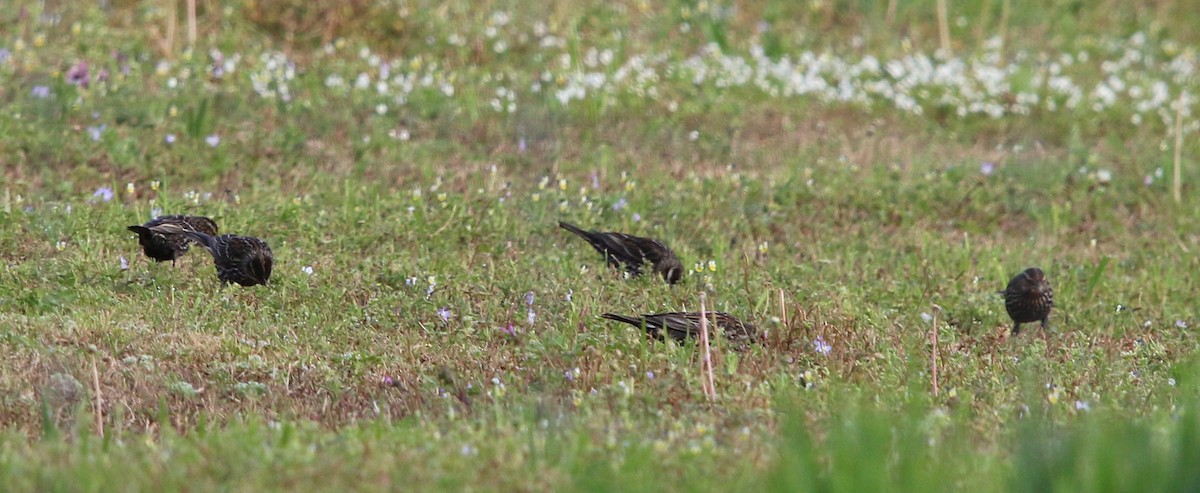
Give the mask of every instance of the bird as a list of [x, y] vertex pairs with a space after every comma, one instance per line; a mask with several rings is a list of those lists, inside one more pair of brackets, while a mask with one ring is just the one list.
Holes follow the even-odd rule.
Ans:
[[157, 226], [165, 224], [174, 224], [183, 229], [188, 229], [212, 235], [217, 235], [218, 227], [212, 219], [202, 216], [166, 215], [155, 218], [142, 225], [130, 225], [127, 229], [138, 234], [140, 243], [146, 256], [150, 257], [157, 262], [171, 261], [174, 266], [176, 259], [188, 252], [192, 239], [181, 233], [165, 233], [152, 230]]
[[559, 226], [585, 239], [599, 252], [605, 255], [609, 265], [615, 268], [623, 267], [633, 276], [639, 276], [646, 261], [652, 264], [654, 272], [658, 274], [669, 284], [675, 284], [680, 280], [684, 271], [683, 266], [672, 250], [657, 240], [614, 232], [587, 231], [564, 221], [559, 221]]
[[[665, 312], [635, 316], [629, 316], [611, 313], [601, 314], [602, 318], [621, 322], [645, 329], [649, 334], [659, 340], [664, 340], [663, 331], [677, 342], [683, 342], [689, 337], [698, 337], [701, 329], [701, 312]], [[742, 322], [727, 313], [721, 312], [707, 312], [710, 330], [720, 327], [726, 338], [743, 346], [747, 343], [759, 340], [759, 335], [754, 325]]]
[[226, 284], [235, 283], [246, 287], [268, 283], [273, 268], [273, 255], [268, 243], [256, 237], [228, 234], [215, 236], [202, 232], [184, 228], [176, 224], [161, 224], [150, 229], [162, 233], [182, 233], [204, 247], [212, 254], [219, 280]]
[[1036, 267], [1031, 267], [1012, 278], [1004, 291], [998, 292], [1004, 296], [1006, 310], [1014, 324], [1010, 334], [1019, 334], [1021, 323], [1041, 322], [1041, 326], [1045, 329], [1053, 304], [1053, 291], [1042, 270]]

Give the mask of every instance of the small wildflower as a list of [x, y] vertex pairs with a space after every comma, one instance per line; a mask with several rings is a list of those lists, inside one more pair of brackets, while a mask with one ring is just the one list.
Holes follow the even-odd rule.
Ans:
[[163, 214], [161, 213], [163, 212], [161, 208], [155, 208], [151, 210], [151, 219], [153, 219], [158, 217]]
[[698, 130], [694, 130], [690, 132], [689, 131], [688, 137], [689, 141], [697, 141], [699, 137], [699, 132]]
[[564, 378], [568, 381], [572, 382], [575, 380], [575, 376], [573, 372], [569, 370], [567, 370], [563, 372], [563, 374]]
[[469, 456], [476, 455], [476, 449], [472, 446], [468, 444], [464, 444], [460, 450], [460, 454], [464, 456]]
[[105, 186], [106, 187], [101, 187], [95, 190], [92, 197], [97, 198], [104, 202], [108, 202], [112, 200], [114, 196], [113, 190], [109, 187]]
[[634, 213], [632, 217], [632, 220], [635, 222], [640, 222], [641, 218], [640, 214], [638, 213]]
[[1149, 186], [1153, 185], [1154, 181], [1154, 177], [1151, 175], [1145, 175], [1143, 181], [1144, 186]]
[[96, 142], [100, 141], [102, 136], [103, 131], [107, 128], [105, 124], [100, 124], [102, 125], [88, 127], [86, 129], [91, 139]]
[[1075, 409], [1081, 411], [1090, 411], [1090, 407], [1088, 401], [1075, 400], [1074, 405]]
[[448, 322], [452, 316], [452, 312], [446, 307], [442, 307], [437, 310], [437, 315], [441, 318], [443, 322]]
[[524, 137], [520, 137], [518, 141], [518, 152], [524, 153], [527, 149], [527, 145], [526, 140]]
[[121, 271], [122, 270], [128, 270], [129, 266], [127, 260], [124, 256], [119, 256], [119, 262]]
[[527, 313], [527, 323], [528, 325], [532, 325], [535, 323], [536, 319], [536, 314], [534, 310], [530, 309]]
[[647, 371], [646, 374], [647, 379], [651, 380], [655, 379], [655, 375], [653, 371]]
[[88, 65], [86, 61], [81, 61], [69, 69], [65, 75], [66, 83], [86, 88], [88, 87], [89, 76]]
[[38, 85], [33, 87], [31, 93], [34, 98], [40, 99], [44, 99], [50, 97], [50, 90], [48, 86], [42, 85]]
[[172, 133], [170, 133], [165, 136], [164, 140], [166, 144], [171, 145], [169, 144], [174, 144], [176, 141], [176, 135]]
[[569, 289], [568, 293], [566, 294], [565, 299], [567, 302], [571, 302], [572, 301], [573, 289]]
[[1182, 320], [1176, 320], [1175, 322], [1175, 326], [1180, 329], [1185, 329], [1189, 327], [1188, 323], [1186, 321]]
[[707, 267], [710, 272], [716, 272], [717, 270], [717, 265], [715, 261], [716, 260], [709, 260], [707, 263]]
[[1097, 181], [1101, 184], [1106, 184], [1110, 183], [1112, 179], [1112, 175], [1111, 171], [1107, 170], [1099, 170], [1096, 174]]
[[302, 270], [302, 272], [309, 276], [313, 275], [314, 269], [310, 266], [303, 266], [301, 270]]
[[220, 138], [218, 134], [213, 134], [206, 137], [205, 141], [209, 146], [214, 148], [218, 146], [220, 142]]
[[813, 342], [814, 350], [818, 353], [822, 355], [827, 355], [831, 352], [832, 348], [830, 344], [825, 341], [822, 336], [818, 336]]
[[528, 306], [532, 306], [534, 304], [535, 298], [535, 293], [532, 291], [530, 291], [525, 294], [525, 301], [527, 305]]
[[66, 249], [67, 243], [64, 241], [59, 240], [61, 241], [56, 242], [55, 247], [57, 251], [62, 251]]
[[1167, 381], [1168, 385], [1173, 387], [1176, 386], [1176, 380], [1173, 378], [1169, 378]]
[[516, 337], [516, 327], [510, 322], [500, 329], [502, 333], [508, 336], [512, 337]]
[[628, 203], [626, 199], [622, 197], [617, 202], [612, 205], [612, 210], [616, 211], [620, 211], [627, 207]]
[[600, 186], [598, 175], [594, 170], [590, 175], [591, 181], [591, 185], [594, 190], [599, 190]]
[[152, 191], [158, 191], [161, 186], [161, 182], [157, 180], [154, 180], [150, 182], [150, 187]]
[[130, 182], [128, 182], [125, 191], [126, 195], [134, 195], [136, 192], [136, 187], [134, 183]]
[[994, 173], [995, 169], [995, 163], [990, 161], [983, 161], [980, 166], [980, 172], [985, 176], [990, 176]]
[[928, 313], [922, 312], [921, 314], [920, 312], [920, 317], [924, 322], [929, 323], [932, 321], [933, 317]]
[[405, 278], [405, 285], [408, 286], [415, 286], [418, 280], [417, 277], [413, 277], [409, 278]]

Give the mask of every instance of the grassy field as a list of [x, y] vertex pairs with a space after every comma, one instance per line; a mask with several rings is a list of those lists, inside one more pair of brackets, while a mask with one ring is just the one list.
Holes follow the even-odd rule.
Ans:
[[[1195, 358], [1200, 237], [1197, 13], [1179, 2], [997, 0], [950, 6], [942, 40], [935, 1], [669, 2], [558, 2], [533, 12], [522, 2], [358, 0], [323, 9], [298, 0], [199, 1], [193, 42], [184, 4], [124, 2], [0, 2], [0, 258], [0, 478], [10, 491], [330, 491], [396, 489], [464, 491], [1195, 491], [1200, 488], [1200, 369]], [[174, 267], [145, 258], [127, 226], [170, 213], [211, 216], [224, 231], [262, 237], [275, 251], [275, 271], [267, 287], [221, 287], [208, 254], [196, 247]], [[767, 341], [741, 352], [714, 338], [715, 399], [705, 395], [699, 348], [655, 341], [597, 315], [698, 309], [702, 292], [708, 308], [729, 312], [766, 330]], [[678, 286], [653, 278], [624, 279], [583, 241], [556, 227], [557, 220], [654, 237], [672, 246], [689, 270]], [[1057, 302], [1047, 331], [1032, 324], [1015, 337], [997, 290], [1030, 265], [1045, 269]]]

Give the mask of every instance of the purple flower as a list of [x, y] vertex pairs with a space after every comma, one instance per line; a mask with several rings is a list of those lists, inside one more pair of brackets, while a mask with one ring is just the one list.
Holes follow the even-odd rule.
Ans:
[[622, 197], [617, 202], [612, 205], [612, 209], [615, 211], [619, 211], [627, 207], [628, 204], [626, 199]]
[[106, 68], [102, 68], [97, 75], [97, 82], [101, 83], [105, 82], [109, 79], [110, 73]]
[[527, 147], [526, 143], [526, 139], [523, 137], [521, 137], [518, 142], [518, 151], [523, 153], [525, 152]]
[[598, 190], [600, 188], [600, 184], [598, 178], [598, 174], [594, 171], [592, 171], [591, 176], [591, 185], [594, 190]]
[[1185, 329], [1189, 326], [1187, 322], [1183, 320], [1177, 320], [1176, 319], [1175, 324], [1176, 327], [1181, 329]]
[[516, 336], [516, 330], [514, 325], [510, 321], [506, 326], [500, 329], [502, 333], [508, 336]]
[[527, 305], [528, 306], [532, 306], [534, 303], [535, 297], [535, 293], [532, 291], [530, 291], [525, 294], [525, 301]]
[[828, 355], [832, 348], [823, 338], [822, 336], [818, 336], [813, 342], [814, 350], [818, 353], [822, 355]]
[[1151, 186], [1154, 182], [1154, 177], [1151, 175], [1145, 175], [1144, 178], [1143, 182], [1146, 187]]
[[0, 64], [4, 63], [10, 58], [11, 54], [10, 50], [6, 48], [0, 48]]
[[151, 212], [151, 218], [149, 219], [153, 219], [159, 217], [162, 213], [163, 212], [161, 208], [153, 208]]
[[38, 85], [33, 87], [31, 92], [33, 97], [40, 99], [44, 99], [50, 97], [50, 90], [48, 86], [42, 85]]
[[980, 171], [984, 176], [988, 176], [992, 175], [995, 169], [995, 163], [990, 161], [983, 161], [980, 166]]
[[120, 269], [123, 270], [128, 270], [129, 267], [126, 258], [123, 256], [119, 256]]
[[564, 378], [568, 381], [573, 382], [575, 379], [574, 373], [570, 370], [567, 370], [563, 372], [563, 374]]
[[452, 316], [452, 312], [446, 307], [442, 307], [437, 310], [437, 315], [441, 318], [443, 322], [448, 322]]
[[536, 314], [534, 310], [530, 309], [527, 313], [527, 324], [532, 325], [535, 323], [536, 319]]
[[212, 134], [205, 138], [205, 141], [209, 146], [214, 148], [218, 146], [220, 142], [220, 138], [218, 134]]
[[106, 187], [101, 187], [95, 190], [92, 197], [95, 198], [99, 198], [105, 202], [111, 201], [114, 196], [113, 190], [109, 187], [105, 186]]
[[651, 380], [655, 379], [655, 375], [653, 371], [647, 371], [646, 374], [647, 378]]
[[395, 383], [392, 377], [384, 375], [381, 379], [381, 383], [386, 386], [393, 386], [396, 384]]
[[569, 289], [568, 293], [566, 294], [565, 299], [567, 302], [571, 302], [572, 301], [573, 289]]
[[89, 82], [89, 69], [86, 61], [81, 61], [69, 69], [65, 75], [65, 81], [70, 84], [82, 87], [87, 89]]
[[98, 125], [100, 126], [87, 127], [87, 131], [92, 140], [97, 142], [101, 140], [102, 133], [106, 128], [105, 124]]
[[634, 213], [632, 217], [632, 220], [635, 222], [639, 222], [641, 219], [641, 217], [639, 213]]
[[164, 140], [167, 145], [175, 143], [176, 139], [176, 138], [175, 134], [171, 133], [170, 133], [165, 136]]

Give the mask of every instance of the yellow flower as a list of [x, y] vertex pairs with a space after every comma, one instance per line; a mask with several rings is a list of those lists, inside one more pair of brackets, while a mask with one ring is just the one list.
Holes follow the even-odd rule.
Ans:
[[708, 270], [712, 272], [716, 272], [717, 268], [717, 263], [713, 260], [709, 260], [707, 264], [708, 268]]
[[46, 38], [44, 34], [37, 34], [34, 38], [33, 43], [35, 47], [43, 47], [46, 42]]

